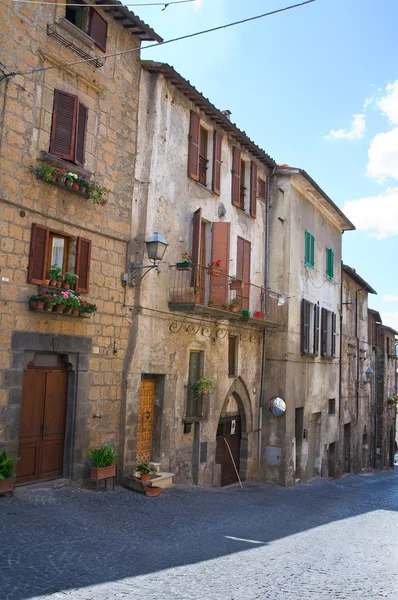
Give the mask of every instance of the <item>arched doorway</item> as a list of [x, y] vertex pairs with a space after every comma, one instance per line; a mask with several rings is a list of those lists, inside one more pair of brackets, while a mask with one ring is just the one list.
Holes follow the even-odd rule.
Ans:
[[216, 461], [221, 467], [221, 486], [231, 484], [238, 481], [237, 470], [240, 474], [241, 466], [242, 436], [242, 431], [244, 424], [244, 420], [242, 417], [242, 404], [238, 395], [235, 392], [227, 397], [221, 412], [217, 430], [216, 441]]

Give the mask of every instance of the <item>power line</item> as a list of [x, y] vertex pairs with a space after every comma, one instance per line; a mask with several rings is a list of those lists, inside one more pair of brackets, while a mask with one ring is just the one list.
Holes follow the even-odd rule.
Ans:
[[[205, 30], [159, 42], [142, 47], [134, 48], [105, 55], [100, 58], [107, 58], [119, 56], [126, 54], [164, 45], [191, 38], [208, 33], [224, 29], [270, 16], [279, 13], [283, 12], [309, 4], [314, 2], [317, 0], [305, 0], [303, 2], [255, 16]], [[84, 63], [92, 62], [95, 57], [47, 67], [42, 67], [25, 71], [18, 71], [6, 73], [0, 78], [0, 82], [4, 79], [19, 75], [25, 75], [59, 68], [63, 68]]]
[[82, 3], [84, 4], [72, 3], [48, 2], [44, 0], [13, 0], [14, 3], [24, 3], [38, 5], [54, 5], [63, 7], [65, 6], [88, 7], [98, 7], [96, 8], [112, 7], [117, 8], [118, 6], [123, 7], [137, 7], [162, 6], [166, 7], [170, 5], [188, 3], [196, 2], [200, 0], [174, 0], [161, 2], [139, 3], [108, 4], [92, 4]]

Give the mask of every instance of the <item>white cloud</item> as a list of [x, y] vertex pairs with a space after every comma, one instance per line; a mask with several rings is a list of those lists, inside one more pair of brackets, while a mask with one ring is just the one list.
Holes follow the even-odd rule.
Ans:
[[386, 312], [381, 314], [383, 325], [389, 326], [390, 327], [396, 330], [398, 330], [398, 311], [394, 312]]
[[363, 105], [363, 110], [365, 110], [373, 103], [375, 99], [374, 95], [365, 99], [365, 101]]
[[398, 302], [398, 295], [390, 294], [388, 294], [383, 296], [383, 300], [386, 301]]
[[385, 133], [381, 133], [376, 135], [371, 142], [368, 152], [367, 176], [375, 179], [381, 183], [388, 177], [398, 180], [398, 127], [394, 127], [393, 129]]
[[386, 95], [377, 101], [377, 105], [380, 109], [380, 110], [386, 114], [391, 123], [398, 126], [398, 80], [394, 81], [396, 82], [390, 83], [386, 86]]
[[326, 136], [326, 139], [348, 139], [350, 140], [363, 139], [366, 128], [366, 122], [365, 115], [361, 113], [362, 114], [354, 114], [353, 117], [351, 128], [350, 130], [341, 129], [337, 130], [331, 130], [329, 134]]
[[351, 219], [358, 230], [367, 230], [377, 237], [384, 238], [390, 235], [398, 235], [398, 187], [389, 188], [384, 192], [376, 196], [371, 196], [355, 200], [346, 201], [343, 207], [345, 214]]
[[195, 10], [199, 10], [202, 6], [204, 2], [204, 0], [196, 0], [192, 3]]

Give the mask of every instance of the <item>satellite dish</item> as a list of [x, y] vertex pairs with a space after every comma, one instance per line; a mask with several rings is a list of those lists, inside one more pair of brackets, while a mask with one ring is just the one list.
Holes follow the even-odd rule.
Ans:
[[286, 404], [284, 400], [282, 398], [278, 397], [273, 397], [269, 402], [269, 409], [272, 415], [275, 416], [282, 416], [286, 411]]

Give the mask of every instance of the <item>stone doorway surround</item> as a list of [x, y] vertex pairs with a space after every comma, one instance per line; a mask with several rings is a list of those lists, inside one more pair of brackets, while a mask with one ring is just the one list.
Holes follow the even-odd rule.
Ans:
[[11, 367], [3, 371], [3, 387], [8, 390], [8, 402], [6, 406], [1, 408], [0, 417], [5, 424], [5, 443], [9, 452], [16, 454], [18, 450], [20, 417], [22, 402], [23, 377], [28, 364], [33, 360], [36, 352], [45, 352], [61, 355], [69, 371], [67, 401], [67, 408], [64, 461], [64, 477], [79, 480], [84, 479], [85, 475], [84, 452], [89, 445], [88, 417], [91, 415], [92, 409], [88, 396], [91, 375], [88, 370], [88, 364], [92, 343], [91, 337], [54, 334], [48, 334], [18, 331], [13, 333], [11, 343]]

